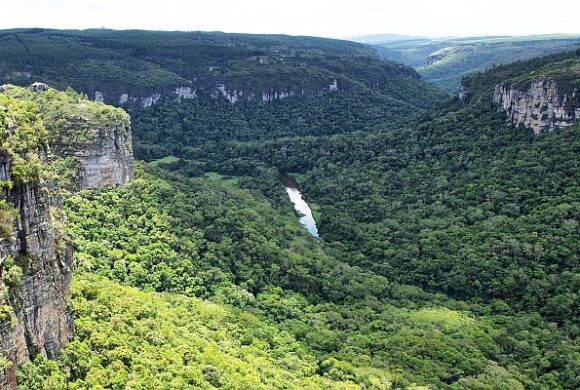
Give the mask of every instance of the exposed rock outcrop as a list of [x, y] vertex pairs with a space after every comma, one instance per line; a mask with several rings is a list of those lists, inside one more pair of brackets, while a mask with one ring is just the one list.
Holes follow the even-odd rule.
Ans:
[[[0, 389], [16, 389], [16, 367], [39, 354], [52, 359], [73, 336], [73, 316], [67, 301], [73, 264], [72, 247], [66, 235], [65, 219], [58, 182], [51, 178], [53, 170], [47, 168], [55, 159], [53, 153], [66, 158], [75, 158], [79, 171], [73, 174], [82, 178], [81, 188], [90, 188], [113, 184], [123, 184], [133, 176], [133, 163], [129, 117], [121, 110], [94, 103], [82, 98], [34, 84], [28, 90], [11, 86], [4, 87], [1, 92], [7, 94], [6, 104], [0, 112], [0, 135], [2, 142], [0, 151]], [[82, 142], [65, 144], [62, 140], [83, 133]], [[21, 125], [23, 109], [29, 109], [25, 125]], [[28, 143], [24, 149], [19, 140], [26, 136]], [[53, 148], [47, 140], [61, 140]], [[58, 122], [52, 126], [46, 122], [51, 119]], [[78, 110], [79, 115], [70, 115], [71, 110]], [[40, 174], [37, 169], [46, 170], [45, 174]], [[58, 130], [58, 137], [50, 132]], [[25, 105], [19, 100], [27, 100]]]
[[[171, 101], [179, 102], [201, 96], [208, 96], [213, 99], [224, 98], [232, 104], [241, 101], [253, 101], [272, 102], [290, 97], [296, 95], [306, 95], [304, 90], [295, 91], [290, 89], [271, 88], [263, 91], [256, 91], [250, 92], [240, 89], [228, 87], [226, 84], [218, 84], [213, 87], [200, 88], [199, 90], [190, 86], [177, 86], [172, 90], [162, 91], [149, 94], [132, 94], [128, 92], [113, 96], [97, 91], [94, 92], [94, 100], [101, 102], [110, 102], [121, 105], [129, 104], [143, 108], [148, 108], [156, 104], [162, 99], [168, 99]], [[339, 80], [334, 79], [329, 82], [328, 86], [315, 91], [305, 92], [313, 96], [323, 96], [340, 90]]]
[[104, 102], [104, 97], [103, 93], [99, 91], [95, 91], [95, 96], [94, 100], [98, 102]]
[[162, 98], [166, 96], [171, 97], [176, 101], [180, 102], [185, 99], [192, 99], [197, 96], [195, 89], [189, 86], [176, 86], [173, 92], [169, 91], [164, 93], [158, 92], [147, 94], [138, 94], [122, 93], [116, 98], [113, 96], [109, 96], [109, 98], [102, 93], [97, 91], [95, 93], [95, 101], [101, 101], [103, 102], [108, 101], [122, 105], [130, 103], [143, 108], [147, 108], [157, 103]]
[[462, 82], [460, 86], [458, 97], [461, 102], [464, 103], [469, 99], [470, 93], [469, 88]]
[[508, 121], [516, 125], [522, 124], [531, 128], [536, 135], [548, 131], [569, 126], [580, 120], [580, 92], [576, 89], [570, 93], [561, 93], [554, 78], [541, 76], [533, 80], [528, 90], [522, 90], [509, 83], [501, 83], [496, 85], [493, 97], [494, 102], [501, 105], [502, 109], [507, 113]]
[[[9, 305], [12, 311], [10, 318], [4, 318], [0, 324], [2, 358], [8, 367], [0, 372], [0, 389], [14, 389], [16, 385], [16, 367], [37, 354], [52, 358], [73, 336], [73, 317], [67, 302], [72, 264], [72, 249], [61, 229], [63, 216], [59, 212], [61, 199], [54, 195], [50, 195], [47, 189], [51, 184], [37, 182], [19, 186], [3, 191], [4, 198], [17, 212], [13, 223], [12, 234], [0, 239], [0, 259], [4, 273], [8, 262], [15, 262], [23, 271], [22, 279], [15, 284], [9, 286]], [[11, 180], [11, 160], [6, 157], [0, 157], [0, 180]], [[3, 273], [0, 284], [4, 288], [8, 287]]]
[[48, 85], [44, 83], [38, 82], [34, 82], [36, 83], [31, 84], [30, 89], [33, 92], [43, 92], [49, 89]]
[[132, 151], [130, 127], [128, 121], [121, 126], [117, 126], [107, 129], [99, 129], [92, 134], [93, 141], [85, 148], [75, 152], [74, 157], [80, 162], [82, 182], [81, 186], [83, 189], [92, 188], [96, 188], [109, 185], [121, 185], [132, 179], [134, 174], [134, 160]]
[[[121, 185], [132, 179], [134, 172], [130, 118], [123, 110], [88, 101], [69, 101], [63, 100], [52, 115], [45, 115], [44, 120], [49, 133], [51, 151], [54, 155], [66, 158], [75, 158], [78, 172], [66, 172], [76, 177], [73, 189], [85, 189], [96, 188], [109, 185]], [[59, 125], [54, 126], [51, 121], [56, 121]], [[72, 116], [69, 112], [77, 112]]]
[[272, 102], [276, 100], [282, 100], [295, 95], [295, 91], [277, 91], [272, 89], [268, 91], [264, 91], [261, 98], [262, 102]]
[[179, 102], [183, 99], [192, 99], [197, 96], [196, 95], [196, 90], [191, 87], [185, 86], [180, 86], [175, 88], [175, 94], [177, 95], [177, 99]]

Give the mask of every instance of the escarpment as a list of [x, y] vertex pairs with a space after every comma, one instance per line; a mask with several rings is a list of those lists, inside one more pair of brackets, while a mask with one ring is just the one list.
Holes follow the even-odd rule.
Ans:
[[497, 84], [493, 96], [493, 101], [501, 106], [506, 113], [509, 121], [516, 125], [522, 124], [532, 129], [536, 135], [547, 131], [570, 126], [580, 119], [580, 90], [575, 88], [568, 92], [561, 91], [556, 80], [552, 77], [540, 76], [533, 80], [527, 90], [508, 82]]
[[[0, 389], [16, 389], [16, 371], [18, 366], [37, 355], [52, 358], [71, 340], [73, 333], [73, 316], [67, 300], [69, 292], [71, 271], [73, 267], [73, 251], [66, 233], [66, 222], [59, 190], [63, 165], [72, 167], [70, 175], [81, 179], [77, 188], [89, 188], [112, 184], [122, 184], [132, 177], [132, 158], [129, 123], [126, 114], [99, 103], [91, 102], [71, 91], [59, 92], [38, 83], [27, 89], [8, 86], [0, 87], [0, 334]], [[57, 147], [51, 148], [50, 141], [61, 140]], [[62, 164], [72, 158], [75, 164]]]
[[273, 86], [257, 90], [248, 86], [244, 87], [230, 87], [223, 83], [219, 82], [211, 86], [203, 86], [199, 89], [189, 86], [177, 86], [163, 90], [159, 90], [148, 94], [144, 94], [125, 92], [119, 94], [112, 92], [107, 92], [95, 91], [92, 95], [95, 102], [109, 102], [112, 104], [137, 106], [143, 108], [148, 108], [158, 103], [160, 100], [165, 99], [178, 103], [198, 97], [208, 97], [212, 99], [217, 99], [224, 98], [231, 103], [256, 101], [266, 103], [282, 100], [296, 95], [307, 96], [322, 96], [340, 90], [339, 81], [335, 78], [331, 78], [324, 84], [319, 86], [315, 89], [309, 89], [299, 88], [298, 86], [290, 87]]
[[50, 147], [53, 154], [62, 158], [72, 160], [79, 168], [65, 173], [75, 176], [75, 187], [82, 189], [94, 188], [110, 185], [120, 185], [132, 179], [134, 167], [130, 122], [129, 116], [121, 109], [112, 107], [99, 102], [92, 102], [87, 99], [74, 96], [70, 99], [53, 99], [59, 92], [52, 89], [33, 96], [46, 111], [42, 113], [48, 133]]
[[72, 115], [67, 118], [72, 127], [68, 130], [83, 129], [84, 133], [81, 139], [72, 139], [67, 136], [71, 134], [64, 134], [56, 135], [51, 145], [52, 151], [60, 157], [71, 158], [78, 164], [78, 186], [82, 189], [96, 188], [109, 185], [121, 185], [132, 179], [134, 171], [134, 162], [131, 139], [130, 122], [127, 115], [121, 114], [107, 117], [104, 121], [100, 122], [93, 120], [88, 116], [82, 115]]
[[[0, 351], [4, 369], [0, 374], [0, 389], [11, 389], [16, 387], [16, 367], [37, 354], [52, 358], [71, 339], [73, 332], [73, 317], [67, 302], [72, 264], [72, 250], [62, 229], [63, 217], [60, 213], [61, 198], [48, 194], [48, 187], [54, 183], [36, 181], [30, 183], [14, 185], [11, 189], [4, 189], [2, 197], [12, 212], [12, 226], [7, 226], [0, 241], [0, 257], [2, 274], [0, 285], [3, 293], [2, 314], [0, 325], [1, 342]], [[0, 177], [3, 182], [14, 181], [13, 161], [4, 154], [0, 159]], [[4, 219], [3, 223], [10, 223]]]

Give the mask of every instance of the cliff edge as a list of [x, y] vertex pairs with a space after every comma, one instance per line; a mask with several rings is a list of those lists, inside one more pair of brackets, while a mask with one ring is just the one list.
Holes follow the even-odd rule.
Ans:
[[12, 389], [16, 387], [16, 367], [38, 354], [52, 358], [73, 336], [73, 316], [67, 301], [73, 264], [73, 253], [65, 229], [66, 220], [62, 207], [61, 185], [67, 183], [66, 176], [74, 177], [75, 189], [90, 188], [124, 183], [132, 178], [133, 168], [130, 127], [128, 117], [123, 111], [100, 103], [90, 102], [87, 98], [72, 91], [59, 92], [37, 82], [28, 88], [6, 86], [0, 87], [0, 342], [0, 389]]
[[493, 101], [501, 106], [506, 113], [509, 121], [516, 125], [522, 124], [532, 129], [536, 135], [545, 132], [569, 126], [580, 120], [580, 90], [574, 89], [567, 93], [561, 91], [556, 80], [552, 77], [540, 76], [532, 80], [528, 88], [523, 90], [508, 82], [496, 85], [493, 97]]

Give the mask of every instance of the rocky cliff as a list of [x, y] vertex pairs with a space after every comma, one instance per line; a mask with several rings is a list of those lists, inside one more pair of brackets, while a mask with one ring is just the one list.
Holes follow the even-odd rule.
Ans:
[[82, 189], [93, 188], [109, 185], [120, 185], [130, 180], [133, 176], [133, 160], [132, 143], [129, 116], [121, 109], [108, 106], [100, 102], [93, 102], [78, 96], [73, 96], [69, 98], [53, 99], [59, 92], [52, 89], [48, 89], [40, 93], [36, 93], [32, 98], [49, 111], [41, 113], [48, 131], [49, 143], [54, 155], [74, 160], [78, 167], [77, 175], [78, 177], [77, 186]]
[[[73, 258], [65, 227], [66, 220], [61, 206], [62, 200], [59, 189], [60, 179], [55, 173], [55, 162], [76, 159], [74, 176], [82, 178], [82, 188], [124, 183], [132, 177], [132, 159], [129, 122], [126, 116], [99, 103], [91, 102], [71, 92], [64, 93], [52, 90], [40, 83], [28, 89], [9, 86], [0, 88], [0, 361], [0, 389], [14, 389], [16, 385], [16, 370], [18, 365], [39, 354], [51, 358], [73, 337], [73, 317], [67, 301]], [[64, 143], [63, 135], [85, 133], [78, 142]], [[60, 140], [61, 144], [52, 151], [49, 145], [50, 140]], [[58, 158], [53, 151], [64, 153]], [[57, 130], [61, 133], [57, 137], [53, 132]]]
[[294, 90], [290, 88], [277, 88], [271, 87], [262, 91], [255, 91], [249, 92], [242, 89], [231, 88], [220, 82], [214, 86], [203, 88], [199, 91], [195, 88], [188, 86], [177, 86], [171, 90], [161, 90], [147, 94], [134, 94], [127, 92], [122, 93], [118, 96], [113, 93], [106, 93], [99, 91], [94, 91], [93, 100], [97, 102], [109, 102], [113, 104], [124, 105], [131, 105], [139, 107], [146, 108], [153, 106], [162, 99], [169, 99], [176, 102], [192, 99], [199, 96], [207, 96], [214, 99], [224, 98], [232, 104], [238, 102], [245, 101], [247, 102], [252, 101], [271, 102], [284, 99], [296, 95], [321, 96], [340, 90], [338, 79], [330, 79], [327, 86], [314, 91]]
[[[10, 234], [4, 234], [0, 242], [0, 256], [2, 275], [0, 286], [4, 293], [3, 314], [0, 324], [1, 343], [0, 350], [4, 370], [0, 373], [0, 389], [13, 389], [16, 385], [16, 378], [15, 374], [17, 366], [38, 354], [48, 357], [55, 357], [58, 351], [71, 339], [73, 332], [73, 319], [67, 301], [72, 263], [72, 250], [62, 230], [63, 217], [59, 212], [60, 198], [49, 194], [50, 182], [33, 182], [3, 190], [2, 196], [14, 211]], [[0, 160], [0, 180], [12, 180], [12, 160], [4, 155]]]
[[69, 118], [70, 123], [76, 124], [85, 130], [84, 138], [81, 142], [72, 144], [61, 138], [51, 143], [52, 150], [56, 155], [67, 158], [72, 158], [77, 164], [78, 168], [76, 172], [78, 179], [78, 184], [77, 188], [84, 189], [96, 188], [109, 185], [120, 185], [132, 179], [134, 171], [134, 162], [129, 118], [125, 115], [118, 117], [112, 117], [104, 123], [98, 123], [85, 116], [76, 115]]
[[501, 83], [496, 85], [492, 100], [501, 106], [506, 113], [509, 121], [516, 125], [522, 124], [531, 128], [536, 135], [548, 131], [569, 126], [580, 119], [580, 90], [576, 89], [568, 93], [562, 93], [553, 77], [541, 76], [533, 80], [528, 89], [522, 89], [510, 83]]

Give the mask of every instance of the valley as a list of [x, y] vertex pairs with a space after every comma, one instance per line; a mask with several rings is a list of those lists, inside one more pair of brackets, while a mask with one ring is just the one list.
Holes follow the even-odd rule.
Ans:
[[[580, 386], [579, 310], [580, 306], [580, 153], [579, 50], [570, 50], [453, 78], [462, 94], [444, 92], [408, 66], [382, 59], [369, 45], [323, 38], [193, 32], [22, 29], [0, 31], [0, 85], [0, 121], [4, 134], [2, 151], [5, 161], [1, 220], [7, 221], [0, 251], [2, 255], [3, 387], [27, 389], [497, 389], [573, 389]], [[25, 298], [43, 279], [48, 274], [58, 286], [42, 296], [55, 305], [47, 312], [42, 301]], [[59, 311], [59, 331], [36, 332], [30, 313], [43, 313], [42, 319]], [[35, 239], [53, 249], [39, 256]], [[42, 334], [34, 340], [9, 335]], [[39, 205], [23, 207], [33, 198]]]
[[434, 38], [380, 35], [374, 36], [351, 38], [355, 41], [365, 43], [377, 48], [378, 52], [385, 58], [414, 67], [426, 80], [431, 81], [449, 93], [455, 94], [458, 90], [463, 77], [476, 72], [482, 72], [492, 67], [556, 53], [580, 49], [580, 36], [568, 34], [555, 34], [553, 35], [453, 37]]

